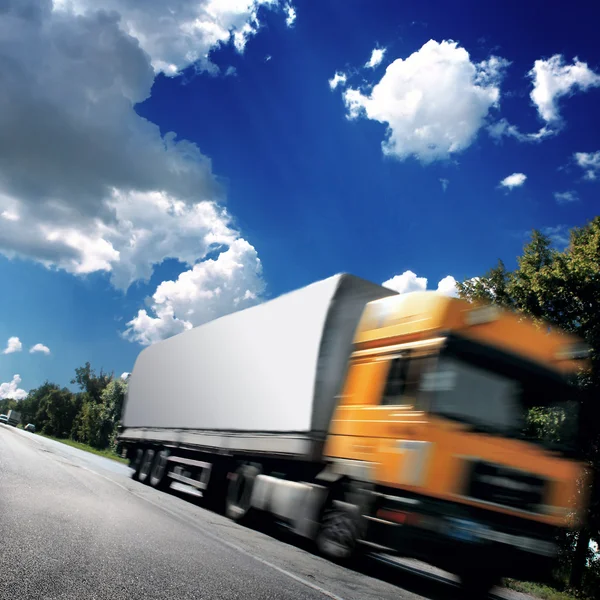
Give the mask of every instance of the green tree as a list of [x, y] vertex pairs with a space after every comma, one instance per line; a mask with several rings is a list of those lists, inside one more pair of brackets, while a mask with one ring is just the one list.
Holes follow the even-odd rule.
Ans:
[[[578, 381], [583, 391], [581, 443], [593, 474], [590, 492], [591, 503], [587, 524], [577, 536], [576, 548], [572, 560], [571, 583], [574, 587], [580, 587], [585, 566], [590, 537], [600, 532], [600, 490], [598, 473], [600, 464], [600, 405], [597, 401], [600, 391], [600, 283], [600, 216], [585, 225], [571, 230], [569, 246], [563, 252], [553, 248], [550, 239], [538, 231], [534, 231], [530, 241], [517, 261], [517, 268], [512, 272], [507, 270], [501, 261], [482, 277], [471, 279], [458, 284], [459, 295], [472, 301], [491, 302], [522, 313], [538, 322], [543, 321], [583, 337], [591, 349], [591, 370], [579, 374]], [[558, 435], [551, 430], [558, 425], [561, 417], [544, 411], [530, 414], [530, 424], [546, 435]]]
[[38, 414], [43, 422], [42, 432], [51, 435], [58, 437], [65, 438], [69, 437], [77, 409], [74, 396], [72, 392], [66, 388], [61, 389], [51, 389], [40, 401], [38, 410]]
[[75, 421], [73, 424], [72, 433], [74, 438], [99, 449], [107, 448], [109, 442], [111, 431], [105, 415], [106, 411], [105, 406], [88, 400], [83, 403]]
[[40, 411], [40, 405], [43, 399], [53, 390], [60, 390], [60, 386], [46, 380], [40, 387], [31, 390], [26, 398], [20, 402], [20, 407], [22, 418], [22, 422], [26, 424], [30, 422], [35, 424], [38, 430], [42, 431], [48, 419], [46, 411]]
[[7, 414], [9, 410], [15, 410], [20, 411], [19, 405], [19, 401], [9, 398], [5, 398], [0, 400], [0, 414]]
[[462, 282], [457, 282], [460, 297], [474, 301], [495, 303], [509, 309], [515, 308], [513, 299], [509, 291], [510, 279], [510, 274], [504, 265], [503, 261], [499, 260], [497, 266], [491, 269], [482, 277], [476, 277]]
[[104, 448], [108, 446], [111, 431], [105, 415], [106, 411], [103, 401], [103, 392], [113, 379], [113, 374], [106, 373], [101, 369], [98, 375], [92, 367], [88, 361], [84, 366], [75, 369], [75, 377], [71, 380], [71, 384], [77, 384], [80, 390], [77, 396], [78, 411], [71, 428], [71, 438], [93, 446], [97, 448]]
[[32, 422], [40, 432], [59, 437], [69, 437], [101, 449], [114, 446], [127, 386], [126, 382], [100, 370], [98, 375], [88, 362], [75, 370], [75, 376], [71, 383], [78, 385], [80, 391], [74, 394], [66, 388], [60, 388], [57, 384], [47, 381], [39, 387], [31, 390], [25, 400], [0, 399], [0, 411], [4, 412], [11, 409], [20, 410], [23, 423]]
[[75, 378], [71, 380], [71, 384], [77, 384], [82, 392], [86, 395], [86, 399], [97, 404], [102, 402], [102, 394], [104, 390], [113, 378], [113, 374], [107, 374], [101, 369], [98, 376], [91, 367], [90, 363], [86, 362], [84, 366], [76, 369], [76, 374]]
[[72, 382], [78, 384], [81, 391], [77, 396], [80, 404], [78, 413], [72, 425], [71, 434], [74, 439], [91, 445], [97, 448], [103, 449], [113, 445], [116, 434], [116, 429], [124, 399], [126, 383], [119, 379], [115, 379], [113, 374], [107, 374], [102, 371], [97, 375], [88, 362], [82, 367], [76, 369], [76, 375]]
[[111, 448], [114, 448], [116, 440], [118, 423], [119, 424], [127, 390], [127, 383], [121, 379], [113, 379], [107, 386], [103, 392], [102, 397], [102, 401], [105, 408], [105, 417], [110, 433], [108, 442]]

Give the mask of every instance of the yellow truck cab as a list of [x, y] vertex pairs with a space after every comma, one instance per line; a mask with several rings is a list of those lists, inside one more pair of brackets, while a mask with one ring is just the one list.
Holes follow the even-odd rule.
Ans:
[[[577, 431], [575, 393], [565, 377], [578, 371], [586, 353], [578, 338], [538, 326], [507, 311], [429, 292], [419, 292], [376, 300], [367, 305], [357, 328], [346, 381], [334, 413], [324, 453], [338, 471], [372, 485], [374, 500], [366, 516], [365, 540], [374, 547], [421, 559], [463, 576], [463, 580], [484, 592], [503, 576], [533, 578], [547, 571], [557, 551], [554, 539], [559, 530], [576, 526], [585, 500], [576, 490], [584, 471], [576, 455]], [[562, 444], [552, 444], [527, 437], [527, 409], [535, 407], [551, 407], [565, 417]]]

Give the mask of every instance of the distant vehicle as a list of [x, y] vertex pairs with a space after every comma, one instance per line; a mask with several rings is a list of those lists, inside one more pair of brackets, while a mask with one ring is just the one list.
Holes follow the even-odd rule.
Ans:
[[6, 414], [2, 414], [1, 416], [0, 414], [0, 422], [3, 423], [8, 423], [8, 416]]
[[28, 431], [34, 433], [36, 429], [34, 424], [30, 423], [28, 423], [24, 428], [25, 431]]
[[20, 413], [14, 410], [9, 410], [7, 416], [8, 421], [7, 419], [8, 424], [14, 426], [15, 428], [19, 424], [21, 416]]
[[267, 512], [313, 542], [327, 557], [338, 559], [360, 556], [360, 547], [416, 558], [458, 574], [468, 596], [484, 596], [503, 577], [542, 579], [551, 571], [557, 557], [556, 534], [572, 529], [587, 508], [576, 482], [585, 471], [576, 449], [577, 423], [559, 445], [528, 437], [524, 424], [529, 406], [560, 406], [575, 417], [578, 407], [568, 402], [577, 395], [566, 376], [577, 371], [588, 353], [577, 338], [553, 329], [549, 332], [510, 312], [430, 292], [400, 294], [349, 275], [338, 275], [262, 304], [209, 322], [146, 348], [139, 354], [129, 380], [119, 440], [138, 480], [160, 490], [175, 481], [201, 490], [206, 504], [241, 522], [257, 511]]

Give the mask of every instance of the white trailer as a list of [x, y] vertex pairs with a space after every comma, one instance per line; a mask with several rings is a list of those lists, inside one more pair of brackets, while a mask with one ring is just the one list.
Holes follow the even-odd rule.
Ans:
[[332, 416], [348, 367], [355, 331], [367, 303], [397, 293], [349, 274], [339, 274], [265, 303], [212, 321], [142, 350], [130, 376], [119, 438], [123, 457], [128, 457], [136, 479], [163, 490], [175, 482], [202, 494], [205, 505], [240, 521], [256, 508], [270, 513], [292, 525], [300, 535], [314, 536], [318, 513], [331, 486], [317, 483], [327, 471], [322, 452]]
[[396, 293], [386, 288], [346, 274], [331, 277], [257, 306], [229, 315], [182, 333], [145, 349], [140, 353], [130, 377], [122, 422], [121, 440], [125, 442], [165, 443], [247, 454], [263, 453], [317, 460], [346, 371], [356, 328], [366, 302]]

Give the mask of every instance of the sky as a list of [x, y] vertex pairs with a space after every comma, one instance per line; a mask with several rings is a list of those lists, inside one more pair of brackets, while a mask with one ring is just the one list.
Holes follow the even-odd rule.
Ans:
[[3, 0], [0, 4], [0, 306], [0, 397], [20, 398], [47, 379], [70, 387], [75, 368], [86, 362], [118, 375], [131, 371], [142, 348], [187, 329], [345, 271], [403, 292], [427, 288], [455, 295], [455, 282], [483, 274], [501, 258], [512, 269], [532, 228], [543, 230], [560, 249], [568, 242], [568, 230], [597, 216], [600, 177], [600, 49], [597, 42], [598, 3], [447, 2], [328, 0], [145, 0]]

